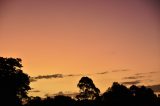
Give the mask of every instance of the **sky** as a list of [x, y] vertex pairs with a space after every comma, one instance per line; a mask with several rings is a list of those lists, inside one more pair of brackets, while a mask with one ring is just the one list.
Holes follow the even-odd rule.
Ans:
[[[30, 91], [30, 95], [36, 95], [41, 96], [53, 94], [60, 92], [71, 93], [78, 92], [77, 84], [82, 76], [88, 76], [92, 78], [96, 86], [103, 92], [115, 81], [123, 83], [127, 85], [131, 84], [150, 85], [160, 84], [160, 77], [159, 79], [160, 71], [160, 16], [159, 9], [160, 2], [157, 0], [86, 0], [0, 0], [0, 56], [7, 57], [18, 57], [22, 59], [23, 71], [31, 76], [35, 81], [31, 82], [32, 91]], [[58, 73], [62, 77], [56, 77]], [[40, 74], [43, 78], [37, 78]]]

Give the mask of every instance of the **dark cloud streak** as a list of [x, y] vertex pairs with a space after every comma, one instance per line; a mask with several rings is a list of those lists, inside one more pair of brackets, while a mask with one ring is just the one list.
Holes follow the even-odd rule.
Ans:
[[130, 81], [122, 82], [122, 84], [129, 85], [135, 85], [141, 83], [141, 81], [140, 80], [136, 80], [134, 81]]
[[32, 90], [28, 92], [33, 92], [37, 93], [41, 91], [38, 90]]
[[34, 77], [30, 77], [30, 82], [34, 82], [40, 79], [46, 79], [59, 78], [70, 77], [79, 76], [83, 76], [80, 74], [70, 74], [66, 75], [60, 74], [54, 74], [50, 75], [41, 75]]
[[124, 77], [123, 79], [137, 79], [145, 77], [146, 76], [132, 76], [128, 77]]
[[58, 78], [63, 78], [63, 75], [61, 74], [55, 74], [51, 75], [40, 75], [36, 77], [33, 78], [35, 79], [45, 79]]
[[105, 72], [95, 73], [98, 74], [107, 74], [109, 72], [107, 71], [103, 71]]
[[83, 76], [80, 74], [67, 74], [69, 75], [64, 75], [64, 77], [70, 77], [79, 76]]
[[[50, 75], [41, 75], [33, 77], [30, 77], [30, 82], [34, 82], [40, 79], [46, 79], [59, 78], [69, 77], [80, 76], [85, 76], [81, 74], [69, 74], [65, 75], [61, 74], [52, 74]], [[120, 69], [118, 70], [114, 70], [110, 72], [116, 72], [129, 71], [126, 69]], [[108, 71], [105, 71], [103, 72], [96, 73], [94, 74], [101, 75], [109, 73]], [[94, 75], [92, 74], [86, 74], [89, 75]]]
[[120, 69], [118, 70], [112, 70], [112, 72], [121, 72], [128, 71], [130, 70], [124, 69]]

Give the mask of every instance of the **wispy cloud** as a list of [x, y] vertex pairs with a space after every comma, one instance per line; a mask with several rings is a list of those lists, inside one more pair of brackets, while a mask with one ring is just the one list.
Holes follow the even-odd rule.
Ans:
[[149, 74], [155, 74], [160, 72], [157, 71], [153, 71], [149, 72]]
[[30, 82], [33, 82], [37, 81], [34, 77], [30, 77]]
[[96, 73], [94, 74], [100, 74], [101, 75], [110, 73], [115, 72], [121, 72], [130, 71], [127, 69], [115, 69], [117, 70], [107, 71]]
[[34, 92], [37, 93], [41, 91], [38, 90], [33, 90], [28, 92]]
[[46, 79], [59, 78], [70, 77], [79, 76], [83, 76], [80, 74], [69, 74], [65, 75], [61, 74], [54, 74], [50, 75], [41, 75], [33, 77], [30, 77], [30, 82], [34, 82], [41, 79]]
[[45, 79], [58, 78], [63, 78], [63, 75], [61, 74], [54, 74], [50, 75], [40, 75], [32, 78], [37, 79]]
[[125, 77], [122, 79], [137, 79], [145, 77], [146, 76], [141, 76], [143, 75], [139, 76], [133, 76]]
[[35, 92], [36, 93], [41, 91], [39, 90], [35, 90], [34, 88], [30, 88], [32, 89], [28, 91], [31, 92]]
[[145, 73], [136, 73], [135, 75], [137, 76], [147, 74]]
[[152, 72], [140, 73], [138, 73], [134, 74], [139, 76], [140, 75], [146, 75], [150, 74], [148, 75], [153, 74], [159, 73], [159, 71], [150, 71]]
[[141, 81], [140, 80], [136, 80], [134, 81], [130, 81], [122, 82], [122, 84], [129, 85], [135, 85], [141, 83]]
[[109, 72], [107, 71], [103, 71], [105, 72], [95, 73], [98, 74], [107, 74]]
[[61, 95], [66, 96], [74, 97], [80, 93], [76, 92], [66, 92], [60, 91], [60, 92], [53, 94], [46, 94], [45, 96], [53, 97]]
[[155, 71], [150, 71], [152, 72], [141, 73], [137, 73], [131, 76], [127, 77], [123, 77], [123, 79], [138, 79], [146, 77], [148, 77], [148, 75], [154, 74], [159, 72]]
[[[50, 75], [41, 75], [33, 77], [30, 77], [30, 81], [33, 82], [34, 82], [40, 79], [45, 79], [58, 78], [70, 77], [81, 76], [85, 76], [82, 74], [65, 74], [67, 75], [59, 74], [52, 74]], [[126, 69], [119, 69], [115, 70], [110, 71], [112, 72], [116, 72], [129, 71]], [[111, 72], [107, 71], [104, 71], [104, 72], [95, 73], [95, 74], [100, 75], [106, 74]], [[87, 75], [94, 75], [94, 73], [90, 73], [92, 74], [84, 74]]]
[[30, 77], [30, 82], [34, 82], [40, 79], [45, 79], [58, 78], [63, 78], [63, 75], [61, 74], [54, 74], [50, 75], [41, 75], [34, 77]]
[[112, 72], [119, 72], [130, 71], [127, 69], [119, 69], [115, 70], [110, 71]]
[[66, 75], [62, 75], [65, 77], [69, 77], [80, 76], [84, 76], [81, 74], [68, 74]]

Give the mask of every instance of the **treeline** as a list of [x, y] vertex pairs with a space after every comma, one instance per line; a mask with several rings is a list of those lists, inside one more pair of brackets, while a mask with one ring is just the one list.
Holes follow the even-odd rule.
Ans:
[[114, 82], [111, 87], [110, 87], [102, 94], [100, 94], [100, 90], [96, 87], [92, 80], [88, 77], [82, 77], [78, 83], [77, 86], [80, 90], [79, 94], [74, 98], [69, 97], [67, 96], [59, 95], [52, 98], [50, 97], [43, 98], [37, 97], [29, 97], [27, 94], [28, 90], [32, 89], [29, 87], [30, 81], [30, 77], [21, 70], [22, 66], [21, 61], [21, 59], [17, 58], [6, 58], [0, 57], [0, 106], [160, 106], [160, 97], [157, 96], [152, 89], [142, 86], [141, 87], [133, 85], [132, 86], [128, 88], [122, 84], [117, 83], [119, 82]]
[[[92, 88], [85, 88], [85, 92], [81, 91], [79, 95], [77, 95], [75, 99], [72, 99], [71, 97], [60, 95], [53, 98], [47, 97], [44, 99], [43, 99], [39, 97], [33, 97], [27, 102], [26, 106], [160, 106], [160, 98], [155, 95], [153, 91], [149, 88], [147, 88], [144, 86], [138, 87], [134, 85], [133, 85], [129, 88], [128, 88], [125, 86], [116, 82], [114, 82], [112, 86], [104, 93], [101, 95], [94, 94], [97, 92], [94, 92]], [[81, 78], [86, 78], [84, 77], [83, 77]], [[89, 83], [88, 85], [90, 85]]]

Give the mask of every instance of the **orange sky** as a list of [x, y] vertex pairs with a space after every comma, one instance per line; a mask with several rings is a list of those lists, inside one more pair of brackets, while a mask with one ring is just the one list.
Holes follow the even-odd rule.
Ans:
[[[0, 56], [9, 57], [18, 57], [22, 58], [24, 67], [23, 70], [31, 76], [54, 74], [60, 73], [61, 74], [79, 74], [86, 75], [91, 74], [91, 76], [102, 91], [106, 90], [105, 86], [108, 80], [111, 82], [117, 80], [117, 81], [121, 80], [123, 76], [128, 76], [137, 73], [160, 72], [160, 26], [159, 21], [160, 17], [158, 3], [156, 0], [148, 1], [139, 0], [131, 1], [92, 0], [20, 0], [0, 0]], [[66, 79], [60, 79], [42, 80], [32, 83], [32, 87], [39, 90], [44, 91], [37, 95], [47, 94], [50, 88], [54, 88], [54, 93], [60, 91], [75, 91], [80, 76], [78, 77], [73, 77]], [[118, 74], [112, 73], [100, 76], [92, 75], [96, 73], [115, 70], [121, 70], [124, 69], [130, 70], [130, 72], [118, 72]], [[160, 73], [152, 75], [155, 82], [144, 82], [144, 84], [160, 83], [158, 76]], [[71, 81], [69, 89], [64, 89], [67, 81]], [[48, 82], [53, 83], [58, 86], [50, 86]]]

